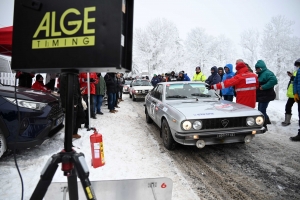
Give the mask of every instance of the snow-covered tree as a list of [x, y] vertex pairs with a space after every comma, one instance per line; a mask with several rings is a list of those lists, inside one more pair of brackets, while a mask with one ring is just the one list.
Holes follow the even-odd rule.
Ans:
[[286, 88], [287, 82], [285, 81], [287, 77], [286, 71], [291, 68], [292, 63], [291, 62], [297, 58], [291, 56], [295, 56], [295, 51], [299, 53], [299, 45], [297, 50], [295, 49], [293, 43], [296, 39], [292, 37], [292, 26], [294, 22], [288, 20], [283, 16], [277, 16], [272, 18], [270, 23], [266, 24], [264, 30], [262, 39], [261, 54], [263, 59], [266, 63], [267, 67], [272, 71], [273, 71], [276, 76], [278, 80], [279, 84], [276, 85], [275, 90], [277, 94], [277, 100], [279, 97], [280, 86], [283, 86], [283, 88]]
[[242, 48], [244, 57], [246, 59], [244, 59], [251, 67], [254, 66], [258, 59], [258, 56], [260, 44], [260, 36], [259, 31], [251, 29], [247, 30], [246, 30], [241, 33], [241, 37], [240, 44]]
[[232, 61], [234, 58], [234, 51], [233, 44], [231, 40], [225, 37], [225, 35], [220, 35], [212, 41], [211, 48], [213, 51], [211, 54], [212, 62], [215, 64], [212, 64], [218, 67], [224, 67], [226, 64], [231, 63], [232, 65]]
[[189, 32], [185, 41], [185, 44], [187, 61], [190, 65], [193, 70], [197, 66], [201, 66], [203, 72], [210, 72], [211, 58], [211, 54], [213, 53], [214, 49], [212, 45], [214, 38], [211, 36], [205, 33], [205, 29], [196, 27]]
[[133, 61], [135, 62], [139, 69], [147, 69], [151, 75], [154, 73], [164, 73], [170, 71], [171, 68], [177, 68], [184, 62], [183, 57], [184, 53], [183, 51], [183, 47], [180, 40], [177, 28], [175, 24], [165, 19], [157, 19], [150, 22], [148, 26], [144, 29], [138, 29], [135, 31], [133, 43]]

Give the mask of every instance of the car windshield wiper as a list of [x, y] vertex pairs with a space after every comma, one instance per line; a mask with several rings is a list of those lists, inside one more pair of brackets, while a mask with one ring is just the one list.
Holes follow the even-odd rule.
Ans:
[[194, 96], [205, 97], [211, 97], [211, 95], [204, 94], [200, 93], [194, 93], [190, 95]]
[[172, 96], [168, 96], [165, 98], [187, 98], [187, 96], [178, 95], [174, 95]]

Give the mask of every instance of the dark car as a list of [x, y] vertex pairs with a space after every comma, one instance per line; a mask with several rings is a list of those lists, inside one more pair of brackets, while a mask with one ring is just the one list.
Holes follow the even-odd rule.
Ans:
[[63, 126], [64, 116], [59, 97], [57, 97], [51, 94], [26, 88], [18, 87], [16, 89], [16, 99], [15, 96], [15, 86], [7, 86], [0, 83], [0, 157], [4, 154], [7, 149], [13, 149], [15, 144], [16, 149], [21, 149], [30, 148], [43, 143], [47, 139], [56, 134]]

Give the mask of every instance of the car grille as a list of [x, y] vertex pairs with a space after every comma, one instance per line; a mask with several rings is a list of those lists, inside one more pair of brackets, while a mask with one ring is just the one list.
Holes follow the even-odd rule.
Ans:
[[48, 116], [48, 119], [51, 119], [56, 118], [62, 114], [63, 112], [63, 110], [60, 104], [58, 103], [60, 102], [55, 102], [53, 103], [49, 103], [49, 106], [51, 106], [51, 110]]
[[[238, 117], [234, 118], [225, 118], [207, 119], [202, 119], [203, 123], [203, 129], [218, 129], [222, 128], [222, 129], [226, 128], [243, 127], [247, 127], [246, 122], [246, 117]], [[228, 124], [227, 122], [228, 120]]]

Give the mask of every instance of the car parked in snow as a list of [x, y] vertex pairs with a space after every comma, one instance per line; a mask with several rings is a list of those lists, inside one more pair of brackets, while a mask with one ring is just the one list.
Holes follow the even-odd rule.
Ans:
[[125, 80], [125, 82], [123, 88], [123, 93], [124, 93], [128, 94], [130, 90], [130, 85], [132, 81], [133, 80]]
[[264, 121], [264, 117], [262, 113], [255, 109], [236, 103], [222, 100], [215, 90], [206, 90], [205, 83], [199, 82], [164, 82], [157, 85], [145, 98], [145, 111], [147, 123], [155, 122], [161, 130], [161, 135], [165, 147], [170, 150], [174, 149], [178, 143], [185, 145], [194, 145], [201, 149], [206, 145], [243, 142], [249, 143], [256, 134], [263, 134], [267, 130], [263, 127]]
[[146, 79], [136, 79], [135, 81], [134, 79], [130, 85], [130, 91], [129, 95], [133, 100], [134, 102], [137, 99], [144, 99], [145, 97], [148, 93], [150, 91], [154, 88], [153, 87], [150, 81]]
[[20, 87], [16, 87], [16, 94], [14, 86], [7, 86], [0, 83], [0, 157], [4, 154], [7, 149], [21, 149], [30, 148], [41, 144], [46, 140], [57, 133], [63, 126], [64, 116], [59, 97], [39, 91]]

